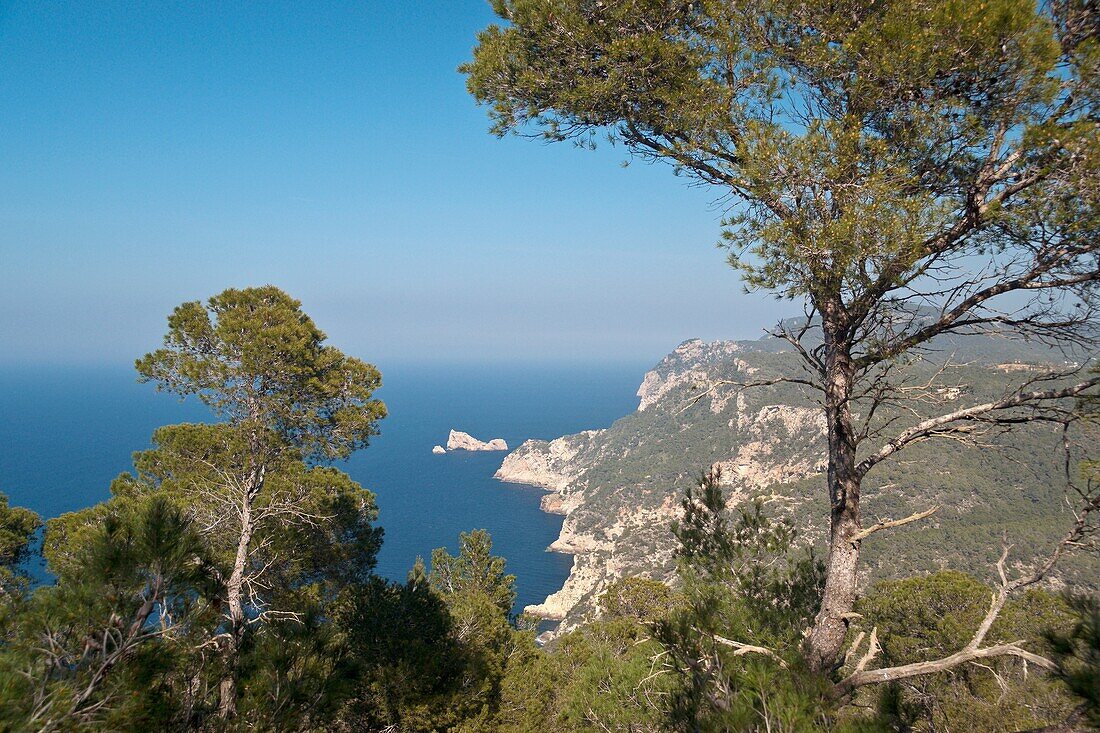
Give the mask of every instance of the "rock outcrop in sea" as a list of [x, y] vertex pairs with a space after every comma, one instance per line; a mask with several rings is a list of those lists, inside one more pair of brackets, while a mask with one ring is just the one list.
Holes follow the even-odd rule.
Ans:
[[483, 442], [464, 432], [458, 431], [452, 429], [449, 434], [446, 449], [447, 450], [488, 451], [499, 451], [508, 450], [508, 446], [505, 440], [501, 438], [494, 438], [487, 442]]
[[442, 446], [436, 444], [432, 449], [432, 454], [442, 454], [446, 453], [446, 449]]

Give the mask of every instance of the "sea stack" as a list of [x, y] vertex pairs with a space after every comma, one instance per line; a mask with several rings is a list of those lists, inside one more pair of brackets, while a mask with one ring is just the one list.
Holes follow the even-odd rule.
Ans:
[[486, 442], [480, 441], [467, 433], [455, 430], [451, 430], [448, 439], [446, 449], [451, 450], [486, 451], [499, 451], [508, 450], [507, 443], [501, 438], [496, 438]]
[[435, 445], [432, 449], [432, 454], [443, 454], [447, 451], [445, 448], [439, 445]]

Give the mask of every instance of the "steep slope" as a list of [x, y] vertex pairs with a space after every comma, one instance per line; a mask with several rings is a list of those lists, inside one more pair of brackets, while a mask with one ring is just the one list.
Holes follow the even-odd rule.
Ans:
[[[603, 430], [589, 431], [548, 441], [528, 440], [506, 457], [496, 477], [504, 481], [538, 486], [549, 491], [542, 504], [545, 511], [566, 514], [562, 531], [550, 550], [574, 554], [573, 570], [562, 589], [528, 611], [572, 626], [593, 611], [597, 597], [613, 580], [630, 574], [671, 579], [675, 563], [671, 523], [676, 519], [683, 490], [705, 470], [718, 466], [735, 500], [763, 494], [773, 511], [791, 514], [807, 542], [821, 543], [828, 524], [824, 492], [824, 423], [822, 413], [800, 386], [784, 383], [741, 390], [728, 383], [758, 382], [799, 373], [797, 357], [772, 338], [758, 341], [704, 343], [698, 340], [684, 342], [646, 374], [638, 391], [639, 409]], [[996, 559], [1004, 532], [1016, 546], [1014, 557], [1027, 559], [1057, 539], [1070, 516], [1064, 503], [1056, 431], [1039, 426], [1014, 435], [990, 437], [990, 447], [979, 450], [952, 443], [922, 444], [871, 473], [865, 484], [867, 521], [901, 516], [939, 503], [944, 508], [931, 520], [877, 536], [865, 544], [866, 579], [952, 566], [986, 576]], [[945, 386], [931, 390], [922, 409], [944, 409], [944, 404], [977, 402], [1004, 391], [1007, 377], [1044, 371], [1061, 358], [1043, 350], [994, 339], [972, 338], [940, 345], [968, 364], [939, 375]], [[1064, 577], [1079, 581], [1100, 578], [1100, 565], [1076, 563]], [[911, 371], [916, 382], [934, 376], [935, 369], [916, 365]]]

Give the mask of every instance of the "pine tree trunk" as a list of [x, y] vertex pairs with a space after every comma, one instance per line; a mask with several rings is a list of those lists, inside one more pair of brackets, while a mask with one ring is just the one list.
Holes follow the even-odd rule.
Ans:
[[247, 567], [252, 536], [255, 529], [252, 510], [252, 504], [263, 483], [264, 473], [263, 468], [247, 482], [239, 510], [241, 522], [240, 531], [232, 572], [226, 583], [226, 601], [229, 625], [227, 642], [221, 647], [225, 669], [219, 685], [219, 716], [225, 720], [236, 716], [238, 692], [237, 684], [240, 648], [247, 620], [243, 600], [244, 575]]
[[851, 540], [860, 530], [860, 479], [856, 470], [856, 443], [853, 429], [850, 403], [854, 378], [849, 337], [844, 315], [838, 300], [821, 307], [825, 344], [825, 402], [828, 440], [828, 486], [830, 501], [830, 533], [824, 593], [821, 607], [807, 640], [807, 656], [812, 668], [825, 673], [836, 666], [846, 636], [849, 617], [856, 599], [859, 552], [859, 542]]
[[[219, 685], [219, 702], [218, 713], [220, 718], [228, 720], [235, 717], [237, 712], [237, 693], [236, 674], [235, 670], [228, 670]], [[233, 653], [236, 657], [235, 643]]]

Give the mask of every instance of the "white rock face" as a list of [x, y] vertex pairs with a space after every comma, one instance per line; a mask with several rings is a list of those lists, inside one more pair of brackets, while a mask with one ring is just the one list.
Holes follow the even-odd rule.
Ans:
[[[640, 400], [638, 410], [643, 411], [661, 401], [663, 397], [678, 387], [685, 386], [698, 389], [707, 389], [710, 385], [708, 366], [729, 361], [732, 355], [744, 349], [738, 342], [727, 341], [705, 342], [699, 339], [692, 339], [681, 344], [655, 367], [646, 373], [637, 393]], [[733, 360], [738, 367], [751, 374], [754, 370], [743, 361]], [[719, 413], [726, 403], [715, 404], [712, 397], [712, 412]]]
[[[528, 440], [504, 458], [496, 479], [544, 488], [541, 509], [564, 517], [559, 535], [548, 550], [572, 555], [572, 568], [562, 587], [540, 603], [525, 607], [527, 613], [560, 623], [556, 629], [540, 637], [543, 643], [598, 615], [600, 595], [617, 579], [634, 576], [669, 582], [675, 579], [677, 545], [669, 526], [682, 516], [683, 491], [705, 466], [720, 470], [730, 506], [755, 496], [767, 503], [769, 513], [796, 521], [802, 541], [811, 546], [827, 538], [827, 519], [813, 506], [827, 471], [826, 421], [823, 409], [798, 388], [780, 384], [759, 389], [736, 389], [738, 383], [800, 375], [799, 356], [772, 339], [741, 342], [685, 341], [646, 374], [638, 391], [638, 410], [601, 431], [588, 431], [551, 440]], [[944, 386], [934, 396], [945, 403], [964, 399], [971, 388]], [[998, 369], [1018, 371], [1040, 368], [1012, 363], [997, 356]], [[912, 497], [919, 507], [925, 498], [920, 492]]]
[[[676, 497], [671, 497], [659, 506], [640, 509], [624, 510], [609, 518], [601, 538], [577, 530], [567, 516], [560, 537], [547, 549], [573, 555], [573, 565], [562, 589], [548, 596], [544, 602], [526, 606], [524, 612], [544, 619], [563, 622], [552, 632], [551, 637], [577, 627], [578, 619], [570, 617], [571, 612], [586, 598], [599, 595], [617, 580], [627, 575], [637, 575], [667, 581], [671, 578], [646, 572], [639, 573], [628, 565], [619, 552], [618, 539], [645, 526], [668, 526], [672, 520], [682, 516]], [[658, 551], [664, 558], [651, 557], [657, 566], [671, 562], [673, 547]]]
[[500, 438], [496, 438], [486, 442], [480, 441], [467, 433], [455, 430], [451, 430], [447, 442], [446, 450], [491, 451], [497, 451], [508, 450], [507, 442]]
[[432, 454], [443, 454], [447, 451], [445, 448], [439, 445], [435, 445], [432, 449]]
[[582, 469], [573, 462], [582, 446], [602, 431], [585, 431], [576, 435], [561, 437], [549, 442], [538, 440], [526, 440], [518, 449], [506, 457], [500, 469], [495, 473], [494, 478], [507, 482], [531, 485], [556, 492], [564, 492]]

